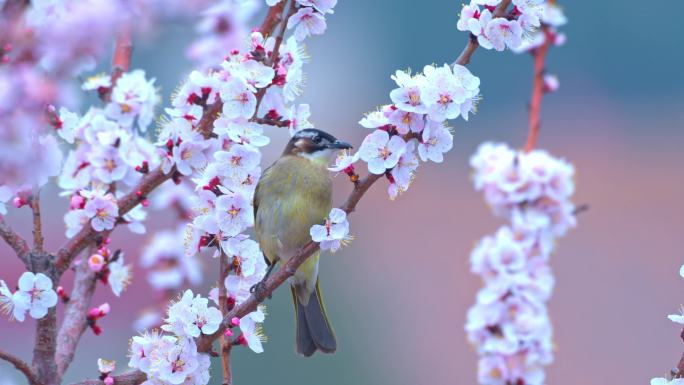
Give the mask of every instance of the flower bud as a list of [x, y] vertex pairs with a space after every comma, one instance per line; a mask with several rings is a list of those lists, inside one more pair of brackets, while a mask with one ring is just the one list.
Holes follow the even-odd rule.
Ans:
[[105, 265], [105, 259], [102, 255], [98, 254], [92, 254], [88, 259], [88, 264], [91, 270], [95, 271], [96, 272], [100, 272], [103, 268]]

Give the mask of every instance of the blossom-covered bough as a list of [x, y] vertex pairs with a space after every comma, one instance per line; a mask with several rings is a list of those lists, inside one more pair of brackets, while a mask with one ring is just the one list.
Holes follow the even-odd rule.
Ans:
[[[562, 23], [562, 15], [551, 0], [476, 0], [463, 8], [457, 28], [470, 32], [467, 46], [454, 64], [426, 65], [421, 73], [398, 71], [392, 77], [398, 87], [390, 92], [391, 102], [366, 115], [359, 124], [371, 130], [355, 154], [343, 153], [329, 170], [347, 175], [354, 186], [346, 201], [310, 230], [312, 239], [269, 276], [260, 247], [245, 233], [253, 224], [252, 197], [261, 173], [261, 148], [271, 142], [265, 133], [269, 126], [297, 131], [311, 126], [309, 105], [294, 103], [302, 90], [303, 64], [308, 60], [301, 41], [326, 31], [326, 16], [333, 13], [337, 0], [266, 0], [269, 9], [261, 26], [250, 34], [243, 28], [259, 3], [248, 0], [224, 0], [206, 9], [200, 28], [203, 34], [188, 52], [199, 66], [175, 92], [155, 135], [149, 133], [159, 98], [153, 82], [142, 70], [130, 70], [134, 16], [150, 29], [158, 17], [191, 13], [186, 2], [145, 0], [126, 2], [96, 0], [35, 3], [7, 0], [3, 7], [2, 40], [6, 66], [0, 66], [0, 82], [27, 82], [17, 89], [30, 91], [31, 77], [47, 77], [59, 87], [101, 55], [99, 44], [112, 37], [107, 31], [117, 30], [112, 73], [89, 78], [81, 88], [98, 93], [103, 103], [81, 115], [71, 111], [66, 95], [26, 93], [24, 105], [0, 105], [0, 112], [10, 117], [0, 123], [32, 122], [29, 139], [15, 132], [7, 137], [15, 148], [41, 146], [26, 159], [1, 159], [0, 214], [5, 214], [5, 201], [33, 210], [34, 238], [30, 245], [0, 217], [0, 234], [27, 267], [14, 292], [0, 280], [0, 302], [14, 319], [37, 318], [33, 364], [1, 351], [0, 357], [14, 364], [32, 384], [59, 384], [71, 363], [80, 337], [89, 328], [96, 334], [103, 332], [97, 321], [112, 311], [107, 303], [90, 307], [98, 281], [108, 285], [118, 297], [132, 278], [126, 256], [112, 245], [108, 235], [120, 224], [137, 233], [144, 233], [148, 207], [175, 208], [179, 214], [179, 230], [157, 234], [143, 256], [142, 264], [172, 263], [173, 270], [149, 274], [150, 284], [173, 294], [167, 312], [141, 319], [141, 334], [131, 338], [129, 372], [115, 375], [116, 363], [98, 360], [100, 378], [79, 384], [207, 384], [212, 357], [220, 357], [225, 385], [232, 382], [230, 358], [234, 346], [244, 345], [256, 352], [263, 351], [261, 326], [266, 316], [260, 304], [288, 279], [307, 258], [321, 248], [335, 251], [351, 239], [347, 217], [372, 185], [385, 176], [392, 200], [409, 188], [420, 162], [441, 162], [454, 143], [447, 121], [461, 117], [467, 121], [479, 101], [480, 80], [465, 67], [477, 48], [531, 50], [535, 57], [535, 84], [530, 116], [531, 132], [526, 150], [520, 152], [496, 145], [484, 145], [472, 162], [476, 170], [476, 187], [483, 190], [496, 213], [510, 219], [512, 224], [482, 243], [473, 255], [474, 271], [483, 274], [488, 288], [478, 298], [490, 298], [470, 311], [469, 334], [483, 356], [479, 379], [486, 384], [540, 383], [539, 365], [549, 361], [550, 330], [543, 303], [549, 297], [552, 280], [546, 263], [553, 240], [574, 224], [575, 209], [568, 200], [572, 190], [572, 166], [533, 149], [539, 127], [539, 109], [542, 95], [553, 87], [543, 68], [545, 49], [562, 40], [553, 28]], [[65, 220], [69, 240], [54, 253], [43, 250], [39, 188], [54, 176], [70, 204]], [[187, 290], [177, 294], [184, 281], [199, 281], [193, 259], [211, 254], [219, 267], [218, 286], [205, 297]], [[90, 22], [88, 10], [100, 8], [112, 13], [87, 40], [73, 34]], [[70, 295], [59, 284], [64, 272], [76, 271]], [[364, 161], [370, 173], [360, 177], [355, 162]], [[61, 301], [66, 307], [62, 321], [57, 321], [56, 306]], [[9, 77], [9, 71], [27, 70], [27, 79]], [[61, 153], [56, 136], [71, 146], [66, 154]], [[504, 339], [512, 329], [527, 340]], [[504, 309], [514, 319], [492, 320]], [[37, 172], [9, 172], [31, 164]], [[51, 41], [53, 29], [63, 40]], [[57, 53], [54, 44], [70, 45]]]
[[535, 149], [540, 128], [541, 105], [544, 94], [558, 89], [557, 78], [546, 73], [545, 60], [549, 47], [563, 44], [565, 37], [556, 29], [567, 21], [553, 0], [513, 0], [513, 10], [506, 11], [505, 1], [474, 0], [462, 8], [458, 29], [470, 32], [471, 40], [464, 53], [468, 53], [471, 44], [501, 51], [508, 48], [517, 52], [530, 52], [534, 60], [534, 77], [529, 112], [529, 131], [527, 141], [522, 150], [514, 150], [503, 144], [483, 143], [469, 161], [474, 170], [473, 181], [476, 189], [483, 192], [487, 203], [495, 214], [509, 221], [492, 236], [487, 236], [478, 243], [471, 254], [471, 271], [482, 276], [484, 284], [468, 314], [465, 328], [469, 339], [480, 356], [478, 367], [478, 381], [482, 384], [519, 384], [540, 385], [545, 383], [544, 367], [553, 361], [552, 327], [546, 304], [552, 293], [554, 278], [548, 263], [557, 239], [576, 225], [576, 215], [580, 210], [570, 200], [574, 190], [574, 169], [572, 165], [541, 150]]

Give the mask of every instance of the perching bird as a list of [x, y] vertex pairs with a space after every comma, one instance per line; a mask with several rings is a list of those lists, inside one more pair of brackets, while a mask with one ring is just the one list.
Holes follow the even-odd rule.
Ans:
[[[322, 224], [332, 208], [332, 181], [327, 167], [332, 156], [340, 150], [352, 148], [349, 144], [338, 140], [328, 133], [315, 129], [304, 129], [296, 133], [289, 142], [280, 158], [264, 172], [257, 185], [254, 197], [255, 227], [256, 235], [262, 251], [271, 265], [279, 261], [285, 262], [290, 258], [303, 246], [311, 240], [310, 229], [313, 225]], [[317, 252], [306, 260], [290, 279], [296, 318], [296, 347], [299, 354], [310, 356], [317, 350], [326, 353], [334, 353], [337, 347], [336, 338], [326, 313], [318, 282], [318, 271], [319, 253]]]

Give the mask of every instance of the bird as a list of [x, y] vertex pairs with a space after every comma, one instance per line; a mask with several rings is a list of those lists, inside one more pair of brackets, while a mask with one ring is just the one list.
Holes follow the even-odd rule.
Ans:
[[[295, 133], [289, 141], [279, 159], [264, 171], [256, 187], [253, 201], [255, 234], [269, 267], [267, 276], [278, 261], [284, 263], [296, 254], [299, 249], [311, 240], [310, 229], [313, 225], [322, 224], [332, 208], [332, 181], [328, 166], [332, 157], [340, 151], [352, 148], [350, 144], [336, 139], [333, 135], [317, 129], [304, 129]], [[318, 276], [319, 252], [315, 252], [303, 263], [289, 280], [295, 309], [296, 335], [296, 350], [298, 354], [308, 357], [319, 351], [333, 354], [337, 348], [337, 340], [331, 324], [328, 318], [320, 289]]]

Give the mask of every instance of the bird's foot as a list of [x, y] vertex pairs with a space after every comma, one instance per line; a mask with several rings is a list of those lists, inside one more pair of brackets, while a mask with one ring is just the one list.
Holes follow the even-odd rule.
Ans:
[[250, 289], [250, 293], [254, 294], [258, 302], [263, 302], [266, 298], [271, 299], [272, 295], [265, 296], [264, 294], [266, 290], [265, 284], [264, 281], [261, 281], [251, 287]]

